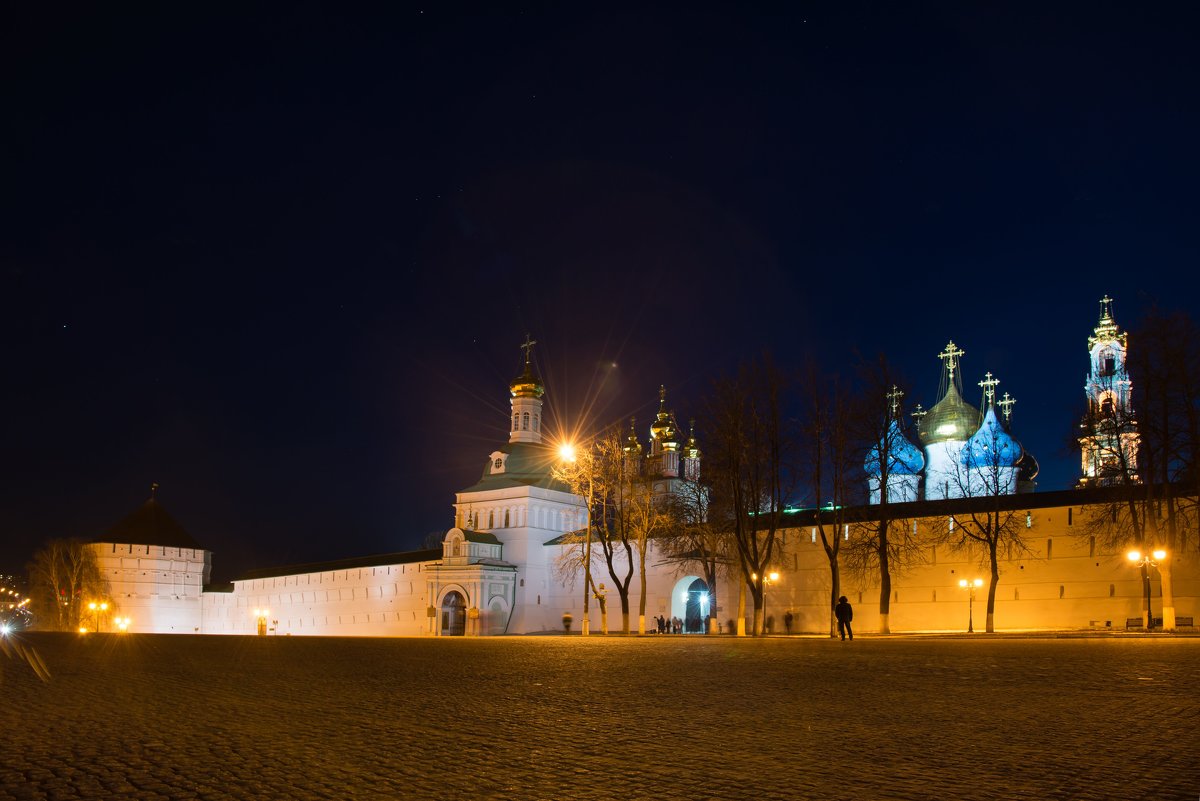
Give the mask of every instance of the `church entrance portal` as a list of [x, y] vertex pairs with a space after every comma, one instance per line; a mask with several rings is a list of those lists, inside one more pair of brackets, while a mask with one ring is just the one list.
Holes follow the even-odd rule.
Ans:
[[706, 618], [712, 613], [709, 587], [703, 579], [693, 576], [688, 576], [677, 582], [672, 594], [671, 617], [679, 617], [683, 622], [683, 633], [706, 633]]
[[466, 603], [464, 597], [458, 591], [449, 591], [444, 598], [441, 607], [441, 636], [461, 636], [465, 634], [466, 616]]

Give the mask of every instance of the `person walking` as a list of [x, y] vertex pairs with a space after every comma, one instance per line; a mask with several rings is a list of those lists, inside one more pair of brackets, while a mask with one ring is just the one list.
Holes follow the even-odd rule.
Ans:
[[846, 596], [840, 596], [834, 610], [838, 626], [838, 630], [842, 640], [853, 639], [853, 634], [851, 624], [853, 613], [852, 608]]

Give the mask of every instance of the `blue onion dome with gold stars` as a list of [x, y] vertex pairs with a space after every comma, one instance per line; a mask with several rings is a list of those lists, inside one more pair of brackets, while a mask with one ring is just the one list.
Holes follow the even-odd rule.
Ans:
[[919, 435], [922, 442], [926, 446], [949, 441], [964, 441], [980, 428], [981, 418], [979, 410], [963, 399], [955, 385], [951, 382], [944, 397], [927, 412], [920, 422]]
[[666, 450], [674, 450], [678, 445], [678, 430], [672, 415], [665, 407], [665, 386], [660, 386], [660, 406], [655, 421], [650, 428], [651, 439], [658, 442]]
[[526, 361], [523, 372], [510, 383], [510, 392], [513, 398], [522, 397], [541, 398], [545, 391], [543, 384], [534, 374], [530, 362]]
[[872, 446], [868, 452], [864, 465], [866, 472], [872, 476], [880, 476], [882, 472], [880, 452], [880, 444], [886, 444], [889, 462], [888, 475], [919, 475], [924, 468], [925, 460], [920, 450], [905, 437], [900, 427], [899, 421], [892, 419], [885, 440]]
[[964, 466], [975, 468], [988, 467], [1014, 467], [1021, 458], [1023, 451], [1020, 445], [1005, 429], [996, 416], [994, 408], [989, 407], [982, 424], [967, 442], [963, 449], [961, 457]]

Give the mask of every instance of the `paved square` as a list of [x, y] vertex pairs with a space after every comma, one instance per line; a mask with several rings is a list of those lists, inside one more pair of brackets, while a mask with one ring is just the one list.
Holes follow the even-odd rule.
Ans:
[[22, 640], [39, 650], [52, 676], [43, 684], [22, 660], [0, 657], [0, 724], [4, 732], [0, 799], [136, 798], [189, 799], [297, 798], [544, 799], [1199, 799], [1200, 639], [1161, 637], [1034, 638], [860, 638], [851, 643], [819, 639], [645, 638], [337, 639], [28, 634]]

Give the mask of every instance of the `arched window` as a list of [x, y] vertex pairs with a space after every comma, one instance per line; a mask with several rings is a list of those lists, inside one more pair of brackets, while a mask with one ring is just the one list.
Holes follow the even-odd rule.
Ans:
[[494, 518], [494, 511], [489, 511], [489, 519], [488, 517], [489, 523], [488, 528], [491, 529], [495, 527]]
[[506, 528], [510, 526], [510, 515], [509, 510], [505, 510], [504, 521], [504, 527]]
[[512, 430], [514, 431], [518, 430], [519, 420], [519, 414], [514, 411], [512, 422]]
[[528, 412], [522, 413], [522, 430], [529, 430], [529, 418], [530, 416]]
[[503, 467], [503, 460], [501, 457], [497, 457], [494, 461], [493, 466], [497, 470]]
[[539, 429], [539, 416], [535, 413], [533, 416], [533, 431], [537, 432]]

